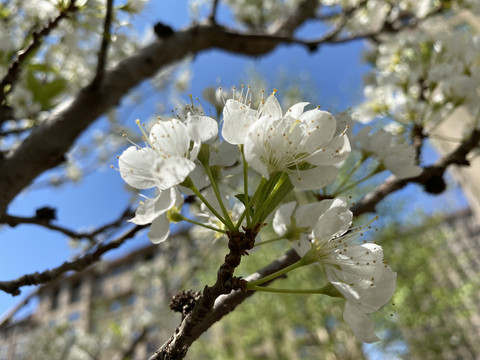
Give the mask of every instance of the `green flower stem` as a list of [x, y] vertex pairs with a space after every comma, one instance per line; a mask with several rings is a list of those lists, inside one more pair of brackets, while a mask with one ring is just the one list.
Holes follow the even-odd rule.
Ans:
[[219, 188], [217, 183], [213, 175], [209, 166], [205, 165], [204, 167], [208, 176], [215, 194], [222, 210], [225, 219], [227, 223], [224, 224], [228, 227], [228, 228], [233, 230], [235, 227], [225, 206], [222, 200]]
[[278, 271], [260, 279], [252, 281], [247, 283], [247, 289], [253, 289], [250, 287], [254, 286], [257, 286], [269, 281], [276, 279], [276, 278], [285, 274], [297, 268], [307, 265], [303, 259], [303, 258], [293, 264], [286, 267]]
[[323, 288], [315, 289], [286, 289], [266, 287], [258, 286], [256, 285], [250, 286], [247, 283], [247, 289], [250, 290], [268, 292], [280, 293], [293, 294], [321, 294], [336, 297], [330, 290], [329, 284]]
[[185, 221], [202, 227], [218, 232], [222, 233], [226, 233], [226, 231], [209, 225], [190, 219], [182, 215], [181, 216], [183, 221]]
[[337, 189], [337, 191], [332, 195], [335, 197], [344, 192], [350, 189], [367, 180], [378, 173], [384, 170], [385, 169], [383, 165], [384, 164], [379, 163], [371, 173], [362, 178], [346, 187], [342, 189]]
[[265, 217], [261, 218], [262, 214], [267, 207], [268, 209], [268, 207], [278, 191], [287, 178], [289, 176], [285, 173], [282, 173], [282, 175], [275, 185], [274, 189], [270, 193], [267, 198], [262, 204], [260, 208], [255, 210], [255, 214], [253, 219], [253, 223], [256, 224], [256, 223], [260, 223]]
[[192, 183], [192, 184], [189, 184], [189, 189], [193, 191], [195, 194], [207, 207], [223, 224], [229, 228], [230, 228], [226, 221], [213, 207]]
[[254, 194], [250, 199], [251, 200], [246, 203], [245, 210], [239, 219], [235, 227], [235, 230], [238, 230], [242, 222], [245, 217], [250, 211], [251, 206], [253, 205], [261, 191], [263, 187], [267, 181], [263, 176], [261, 180], [261, 181], [256, 190]]
[[[244, 187], [244, 203], [247, 204], [249, 203], [248, 192], [248, 164], [245, 158], [243, 147], [243, 145], [239, 145], [242, 156], [243, 163], [243, 167]], [[245, 211], [245, 214], [247, 223], [247, 227], [251, 227], [251, 220], [248, 211]]]
[[279, 237], [271, 239], [256, 243], [255, 244], [254, 246], [258, 246], [263, 245], [274, 242], [285, 239], [285, 237], [281, 236], [283, 237]]
[[340, 191], [345, 185], [349, 179], [360, 167], [366, 159], [366, 157], [362, 155], [362, 156], [352, 169], [345, 177], [334, 192], [336, 194], [340, 193], [342, 191]]

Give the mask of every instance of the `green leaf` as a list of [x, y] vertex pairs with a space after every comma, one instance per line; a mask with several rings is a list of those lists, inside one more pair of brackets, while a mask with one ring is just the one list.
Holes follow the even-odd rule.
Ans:
[[28, 71], [27, 76], [27, 85], [33, 95], [34, 100], [39, 103], [40, 103], [42, 110], [46, 110], [51, 109], [54, 105], [54, 99], [59, 95], [66, 89], [67, 85], [67, 81], [62, 78], [56, 78], [50, 81], [42, 81], [37, 78], [34, 71]]

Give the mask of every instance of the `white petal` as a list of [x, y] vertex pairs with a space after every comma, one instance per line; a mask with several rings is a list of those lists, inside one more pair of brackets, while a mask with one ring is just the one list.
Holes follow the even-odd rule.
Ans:
[[161, 154], [166, 157], [170, 156], [187, 157], [189, 156], [190, 141], [191, 139], [186, 126], [180, 121], [176, 119], [172, 119], [167, 121], [157, 121], [150, 131], [149, 141], [153, 148]]
[[168, 238], [170, 231], [169, 226], [169, 222], [165, 214], [163, 214], [153, 221], [148, 236], [150, 241], [155, 244], [158, 244], [164, 241]]
[[294, 249], [300, 257], [303, 257], [311, 248], [311, 244], [307, 239], [303, 238], [299, 239], [301, 240], [296, 240], [292, 242], [292, 249]]
[[237, 101], [238, 100], [228, 99], [223, 110], [223, 120], [222, 135], [225, 140], [226, 141], [232, 144], [243, 144], [249, 128], [257, 119], [258, 112], [245, 105]]
[[298, 103], [289, 108], [286, 113], [285, 116], [289, 116], [295, 119], [298, 119], [303, 112], [304, 108], [310, 103], [307, 102], [302, 102]]
[[161, 159], [156, 161], [154, 167], [153, 172], [156, 182], [157, 187], [161, 190], [167, 189], [174, 186], [179, 184], [184, 181], [187, 176], [191, 173], [195, 167], [195, 163], [194, 162], [182, 157], [169, 157], [171, 158]]
[[268, 117], [272, 119], [279, 119], [283, 116], [281, 107], [278, 101], [275, 97], [274, 95], [270, 95], [266, 100], [264, 106], [259, 109], [260, 113], [259, 116], [264, 116]]
[[134, 146], [131, 146], [122, 153], [119, 158], [119, 170], [122, 177], [127, 184], [138, 189], [146, 189], [154, 187], [156, 183], [155, 179], [152, 173], [152, 169], [158, 156], [155, 151], [149, 148], [142, 148], [140, 149]]
[[288, 175], [292, 183], [297, 189], [304, 190], [313, 190], [322, 188], [327, 185], [331, 183], [336, 179], [338, 171], [334, 166], [321, 166], [306, 170], [293, 171]]
[[190, 136], [194, 141], [202, 143], [210, 143], [216, 139], [218, 135], [218, 124], [213, 118], [205, 116], [191, 115], [189, 112], [187, 119], [187, 126]]
[[210, 152], [210, 165], [213, 166], [231, 167], [236, 163], [239, 158], [240, 154], [238, 147], [229, 143], [225, 141], [220, 144], [220, 145], [217, 149]]
[[315, 165], [337, 165], [343, 162], [350, 154], [351, 150], [350, 143], [347, 136], [346, 135], [340, 136], [333, 139], [322, 147], [322, 149], [316, 152], [311, 156], [307, 158], [308, 162]]
[[300, 117], [303, 132], [305, 137], [306, 137], [303, 146], [304, 151], [311, 154], [318, 150], [319, 147], [333, 139], [336, 129], [336, 121], [333, 114], [315, 109], [303, 113]]
[[248, 134], [245, 141], [244, 151], [246, 160], [251, 167], [266, 178], [269, 179], [269, 170], [267, 164], [265, 160], [265, 133], [264, 129], [268, 119], [262, 118], [250, 127]]
[[140, 225], [149, 224], [156, 218], [167, 211], [174, 206], [176, 199], [176, 193], [175, 188], [171, 188], [161, 192], [154, 199], [148, 199], [140, 204], [135, 214], [135, 217], [128, 221]]
[[313, 234], [315, 238], [322, 242], [328, 241], [334, 237], [342, 235], [350, 228], [352, 222], [353, 216], [352, 212], [346, 207], [346, 202], [339, 199], [335, 199], [332, 204], [330, 209], [323, 214], [321, 216], [314, 227]]
[[374, 326], [372, 321], [368, 317], [368, 316], [359, 309], [353, 304], [346, 300], [343, 316], [344, 320], [348, 324], [355, 335], [358, 338], [362, 341], [367, 343], [371, 343], [376, 342], [380, 340], [377, 336], [374, 331]]
[[275, 232], [280, 236], [286, 235], [288, 226], [290, 226], [291, 222], [291, 217], [294, 210], [296, 206], [296, 201], [286, 203], [282, 204], [277, 210], [274, 215], [272, 224]]
[[321, 215], [328, 210], [333, 202], [333, 200], [321, 200], [323, 201], [311, 203], [299, 206], [295, 212], [295, 216], [297, 227], [308, 227], [311, 231], [315, 225], [318, 221]]

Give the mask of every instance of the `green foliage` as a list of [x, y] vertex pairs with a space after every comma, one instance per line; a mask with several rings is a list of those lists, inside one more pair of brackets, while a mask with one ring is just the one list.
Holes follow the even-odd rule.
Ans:
[[[477, 308], [471, 301], [473, 292], [478, 288], [480, 277], [478, 273], [474, 276], [468, 276], [464, 271], [470, 267], [468, 261], [472, 254], [467, 251], [457, 254], [452, 250], [458, 242], [462, 241], [461, 236], [445, 223], [443, 217], [430, 218], [424, 217], [423, 224], [408, 228], [408, 224], [394, 223], [380, 233], [378, 241], [389, 251], [388, 263], [397, 273], [397, 289], [393, 299], [393, 317], [384, 322], [386, 337], [381, 344], [386, 349], [397, 343], [401, 335], [409, 352], [404, 353], [405, 347], [402, 348], [400, 355], [406, 359], [444, 359], [457, 358], [458, 354], [465, 351], [478, 353], [479, 349], [468, 328], [470, 318]], [[456, 223], [457, 228], [463, 227], [461, 223]]]

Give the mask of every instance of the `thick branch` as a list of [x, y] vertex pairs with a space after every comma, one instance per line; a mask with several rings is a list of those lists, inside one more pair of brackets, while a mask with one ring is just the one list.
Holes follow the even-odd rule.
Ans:
[[480, 146], [480, 129], [474, 129], [467, 140], [464, 140], [455, 150], [438, 160], [434, 165], [424, 168], [423, 172], [418, 176], [410, 179], [398, 179], [393, 176], [389, 177], [386, 181], [354, 205], [356, 206], [351, 209], [355, 216], [368, 212], [375, 212], [376, 205], [383, 199], [390, 194], [404, 187], [410, 183], [415, 183], [423, 185], [427, 185], [433, 179], [438, 178], [442, 178], [449, 165], [455, 165], [464, 166], [468, 165], [467, 156], [474, 148]]
[[58, 267], [51, 270], [47, 270], [41, 273], [36, 272], [36, 273], [25, 275], [15, 280], [9, 281], [4, 281], [0, 282], [0, 290], [15, 296], [20, 294], [20, 287], [30, 285], [44, 284], [58, 278], [65, 273], [69, 271], [81, 271], [87, 268], [87, 267], [100, 260], [102, 255], [111, 250], [119, 247], [127, 240], [133, 237], [137, 232], [145, 227], [137, 225], [118, 238], [107, 243], [99, 244], [93, 251], [82, 256], [75, 260], [64, 263]]

